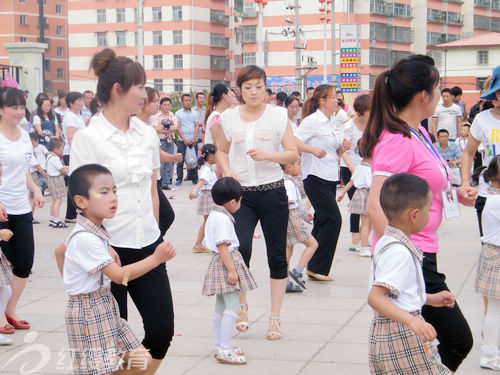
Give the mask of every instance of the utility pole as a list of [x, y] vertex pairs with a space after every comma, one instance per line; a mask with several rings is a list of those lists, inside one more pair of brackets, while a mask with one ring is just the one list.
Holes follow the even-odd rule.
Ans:
[[332, 85], [336, 91], [337, 90], [336, 69], [336, 43], [335, 20], [335, 1], [333, 0], [331, 3], [331, 59], [332, 73], [331, 71], [332, 79], [331, 77]]
[[262, 1], [258, 3], [259, 14], [258, 15], [258, 36], [257, 34], [258, 42], [258, 57], [257, 64], [259, 67], [263, 67], [264, 63], [263, 56], [263, 50], [262, 46], [263, 38], [263, 6]]
[[138, 4], [137, 35], [137, 61], [142, 65], [144, 65], [143, 38], [143, 4], [144, 0], [138, 0]]
[[295, 0], [295, 8], [294, 6], [295, 14], [295, 50], [296, 70], [295, 79], [296, 85], [296, 89], [301, 95], [301, 97], [305, 97], [304, 96], [302, 85], [301, 54], [301, 42], [300, 25], [300, 21], [299, 0]]
[[[44, 10], [44, 1], [42, 0], [38, 0], [39, 8], [39, 42], [41, 43], [45, 43], [44, 31], [45, 27]], [[46, 84], [46, 78], [45, 69], [46, 65], [45, 52], [43, 52], [42, 55], [42, 92], [45, 92]]]

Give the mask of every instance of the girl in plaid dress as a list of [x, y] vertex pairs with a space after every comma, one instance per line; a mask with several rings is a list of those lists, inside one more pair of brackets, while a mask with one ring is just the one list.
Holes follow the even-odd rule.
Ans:
[[375, 248], [370, 273], [370, 291], [367, 302], [374, 310], [374, 318], [371, 325], [369, 339], [369, 365], [371, 374], [416, 374], [443, 375], [452, 373], [442, 362], [435, 342], [436, 332], [433, 326], [425, 321], [420, 312], [424, 304], [436, 307], [454, 307], [454, 296], [446, 290], [433, 294], [426, 294], [422, 269], [423, 253], [410, 239], [410, 235], [420, 232], [428, 222], [432, 198], [429, 186], [422, 178], [406, 173], [391, 175], [383, 184], [380, 194], [380, 204], [389, 223]]
[[480, 239], [483, 243], [479, 257], [475, 282], [475, 291], [488, 298], [488, 304], [483, 325], [483, 337], [481, 349], [482, 353], [480, 364], [481, 367], [500, 371], [500, 255], [500, 156], [495, 156], [490, 163], [483, 175], [485, 181], [489, 184], [488, 191], [488, 196], [482, 214], [483, 237]]
[[51, 220], [50, 218], [49, 226], [55, 228], [67, 228], [68, 226], [66, 223], [62, 222], [59, 216], [61, 203], [63, 198], [66, 197], [66, 188], [64, 180], [64, 175], [68, 174], [68, 167], [63, 165], [61, 162], [61, 158], [64, 146], [64, 142], [57, 138], [52, 138], [49, 143], [49, 152], [46, 158], [48, 179], [48, 188], [53, 200], [50, 209]]
[[102, 223], [104, 219], [109, 219], [115, 216], [117, 205], [116, 185], [110, 171], [101, 165], [87, 164], [75, 169], [69, 178], [69, 193], [76, 206], [83, 212], [77, 216], [77, 222], [67, 241], [67, 247], [59, 246], [56, 250], [56, 258], [59, 269], [63, 277], [63, 286], [69, 297], [66, 313], [66, 326], [70, 348], [73, 358], [73, 373], [79, 375], [126, 374], [143, 374], [152, 364], [152, 357], [141, 344], [126, 321], [120, 317], [118, 305], [110, 290], [111, 281], [123, 285], [141, 276], [175, 256], [175, 250], [169, 243], [163, 242], [157, 247], [152, 255], [138, 262], [121, 267], [115, 261], [119, 256], [109, 246], [109, 235]]
[[205, 236], [205, 227], [208, 216], [215, 204], [214, 203], [211, 194], [212, 187], [217, 180], [215, 169], [215, 159], [216, 147], [212, 144], [205, 144], [202, 148], [200, 157], [198, 163], [200, 170], [198, 183], [188, 197], [191, 199], [199, 198], [197, 206], [197, 215], [202, 215], [204, 218], [202, 225], [200, 227], [195, 245], [193, 247], [192, 251], [196, 253], [207, 253], [212, 252], [202, 245], [202, 242]]
[[371, 250], [368, 243], [371, 230], [371, 224], [370, 219], [366, 211], [367, 200], [372, 180], [372, 173], [370, 167], [370, 158], [363, 158], [361, 164], [357, 166], [350, 180], [339, 195], [336, 201], [340, 202], [348, 191], [354, 186], [356, 189], [349, 204], [349, 212], [353, 214], [359, 214], [361, 221], [360, 231], [361, 245], [360, 249], [356, 249], [362, 257], [371, 257]]
[[318, 246], [317, 242], [305, 225], [304, 221], [312, 221], [313, 217], [301, 203], [302, 199], [306, 195], [304, 194], [302, 180], [296, 177], [301, 175], [301, 161], [300, 159], [291, 164], [281, 165], [284, 172], [284, 183], [288, 199], [289, 213], [287, 232], [287, 261], [289, 264], [293, 251], [293, 247], [300, 242], [306, 246], [302, 254], [296, 267], [289, 271], [289, 275], [299, 286], [295, 285], [288, 279], [286, 290], [287, 293], [302, 292], [306, 287], [303, 277], [303, 272], [307, 264], [314, 254]]
[[203, 287], [202, 294], [207, 296], [216, 295], [216, 302], [213, 323], [216, 341], [216, 348], [214, 354], [217, 360], [222, 363], [234, 365], [245, 365], [247, 361], [241, 349], [237, 347], [233, 347], [231, 343], [232, 332], [239, 314], [239, 292], [255, 289], [257, 286], [238, 249], [239, 243], [234, 227], [234, 219], [232, 214], [241, 207], [242, 187], [236, 180], [228, 177], [223, 177], [215, 183], [212, 189], [212, 198], [217, 205], [213, 208], [207, 220], [206, 227], [206, 240], [207, 246], [214, 254], [207, 270]]

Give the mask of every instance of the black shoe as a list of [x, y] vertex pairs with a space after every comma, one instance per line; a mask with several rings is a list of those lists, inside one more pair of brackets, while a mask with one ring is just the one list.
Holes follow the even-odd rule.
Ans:
[[198, 182], [198, 179], [194, 180], [192, 180], [192, 182], [195, 186]]
[[188, 176], [188, 177], [185, 178], [184, 181], [188, 181], [193, 179], [192, 178]]
[[171, 190], [171, 188], [167, 185], [165, 186], [164, 187], [163, 185], [162, 190]]
[[289, 281], [287, 284], [286, 289], [286, 293], [301, 293], [304, 291], [297, 285], [296, 285]]

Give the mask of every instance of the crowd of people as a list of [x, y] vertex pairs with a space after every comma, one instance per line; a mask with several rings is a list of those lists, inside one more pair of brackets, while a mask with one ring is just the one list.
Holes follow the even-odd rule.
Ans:
[[[486, 312], [481, 347], [481, 366], [500, 371], [500, 309], [498, 283], [500, 267], [500, 223], [497, 198], [500, 193], [500, 159], [495, 152], [500, 145], [500, 67], [495, 69], [481, 96], [482, 100], [467, 113], [458, 88], [439, 90], [439, 74], [431, 58], [417, 54], [400, 61], [377, 78], [373, 92], [356, 96], [352, 106], [346, 104], [342, 93], [327, 84], [307, 88], [304, 103], [299, 92], [288, 94], [266, 89], [266, 72], [257, 66], [246, 66], [239, 72], [236, 90], [219, 83], [208, 93], [184, 94], [179, 98], [182, 106], [174, 115], [170, 98], [147, 86], [142, 65], [107, 48], [94, 56], [90, 65], [98, 80], [95, 99], [93, 92], [60, 94], [55, 107], [45, 93], [36, 97], [37, 108], [32, 114], [25, 110], [26, 96], [20, 89], [0, 89], [0, 316], [0, 345], [13, 343], [8, 335], [31, 326], [15, 312], [33, 265], [35, 209], [43, 206], [47, 189], [51, 200], [49, 226], [64, 229], [73, 224], [67, 240], [56, 248], [55, 256], [69, 300], [65, 318], [75, 374], [121, 373], [120, 360], [143, 358], [126, 373], [155, 374], [169, 348], [174, 331], [174, 310], [166, 263], [176, 255], [173, 245], [163, 239], [176, 216], [163, 191], [189, 180], [194, 184], [188, 198], [198, 200], [196, 212], [204, 221], [193, 237], [193, 253], [213, 253], [201, 293], [217, 296], [214, 310], [215, 358], [222, 363], [240, 365], [248, 362], [242, 348], [231, 345], [233, 328], [245, 333], [250, 327], [246, 294], [258, 286], [251, 272], [252, 241], [259, 221], [266, 245], [270, 282], [270, 316], [266, 339], [277, 340], [286, 337], [281, 329], [280, 314], [285, 293], [301, 293], [315, 282], [333, 282], [332, 267], [342, 223], [338, 202], [348, 195], [352, 244], [348, 249], [372, 260], [368, 301], [375, 314], [369, 337], [369, 363], [372, 374], [449, 374], [456, 371], [473, 346], [471, 328], [437, 266], [438, 243], [437, 232], [444, 214], [451, 216], [459, 204], [476, 207], [482, 244], [475, 286], [485, 299]], [[129, 293], [143, 320], [145, 336], [140, 342], [127, 323], [127, 297]], [[295, 268], [289, 264], [295, 244], [305, 245]], [[68, 203], [64, 220], [59, 216], [63, 198]], [[479, 156], [480, 169], [472, 170]]]

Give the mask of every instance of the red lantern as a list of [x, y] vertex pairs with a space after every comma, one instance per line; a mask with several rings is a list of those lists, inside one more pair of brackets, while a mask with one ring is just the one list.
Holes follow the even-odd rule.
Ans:
[[320, 13], [321, 12], [324, 12], [326, 10], [324, 9], [326, 8], [323, 7], [319, 8]]
[[324, 3], [326, 1], [324, 0], [317, 0], [321, 3]]
[[331, 13], [331, 9], [327, 8], [329, 9], [326, 9], [327, 14]]
[[267, 0], [262, 0], [262, 5], [265, 6], [269, 3], [268, 2]]
[[254, 2], [258, 4], [262, 3], [263, 0], [254, 0]]
[[327, 4], [331, 4], [332, 0], [327, 0]]
[[324, 14], [323, 16], [322, 14], [319, 18], [321, 22], [324, 22], [325, 18]]
[[327, 18], [327, 23], [330, 23], [331, 22], [331, 18]]

